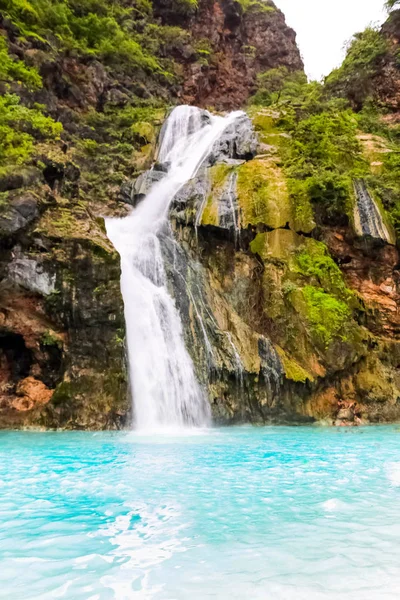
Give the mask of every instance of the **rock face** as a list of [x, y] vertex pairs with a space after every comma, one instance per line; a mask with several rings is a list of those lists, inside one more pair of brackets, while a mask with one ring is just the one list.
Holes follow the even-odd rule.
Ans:
[[315, 220], [296, 219], [296, 204], [288, 191], [277, 148], [270, 147], [268, 154], [257, 155], [238, 160], [234, 149], [253, 136], [250, 146], [254, 147], [255, 134], [250, 121], [241, 120], [229, 135], [236, 140], [225, 153], [214, 152], [211, 162], [181, 192], [175, 200], [171, 213], [175, 235], [180, 242], [180, 251], [170, 247], [166, 238], [164, 251], [169, 265], [170, 280], [185, 326], [187, 341], [201, 381], [208, 390], [215, 420], [219, 422], [304, 422], [321, 421], [339, 426], [400, 419], [400, 381], [397, 373], [399, 345], [398, 252], [391, 238], [378, 234], [387, 218], [382, 208], [374, 217], [380, 221], [376, 231], [365, 231], [349, 216], [349, 226], [317, 228]]
[[390, 50], [384, 64], [377, 74], [373, 83], [380, 100], [382, 104], [386, 106], [395, 113], [397, 123], [400, 119], [400, 76], [397, 59], [398, 46], [400, 42], [400, 9], [392, 11], [392, 12], [382, 28], [382, 34], [388, 41]]
[[124, 363], [124, 325], [122, 303], [119, 290], [119, 260], [99, 225], [87, 216], [79, 222], [79, 207], [70, 202], [68, 208], [60, 209], [56, 199], [45, 195], [43, 188], [39, 186], [30, 194], [26, 193], [23, 198], [35, 198], [35, 203], [27, 202], [35, 210], [24, 213], [33, 216], [31, 223], [17, 219], [19, 227], [10, 227], [8, 218], [1, 222], [2, 247], [0, 268], [1, 282], [0, 313], [0, 427], [20, 427], [26, 425], [75, 428], [120, 428], [128, 419], [129, 408]]
[[[233, 109], [243, 105], [255, 89], [257, 74], [276, 67], [287, 67], [289, 71], [303, 71], [303, 63], [296, 42], [296, 34], [286, 23], [283, 14], [271, 0], [255, 0], [249, 3], [241, 0], [199, 0], [196, 10], [183, 11], [182, 6], [191, 2], [154, 0], [145, 11], [135, 10], [130, 31], [135, 41], [139, 39], [147, 53], [157, 49], [155, 58], [165, 63], [168, 77], [161, 77], [159, 68], [137, 68], [134, 62], [127, 71], [114, 61], [110, 67], [105, 58], [89, 55], [80, 58], [79, 53], [61, 52], [57, 56], [50, 49], [52, 32], [48, 31], [49, 43], [38, 40], [35, 36], [19, 37], [18, 26], [5, 16], [0, 22], [0, 28], [9, 39], [17, 56], [25, 58], [29, 64], [37, 67], [43, 80], [43, 88], [34, 95], [35, 100], [48, 106], [52, 114], [57, 114], [67, 130], [73, 130], [78, 124], [75, 113], [89, 108], [101, 111], [108, 107], [119, 107], [130, 105], [133, 98], [139, 106], [142, 101], [186, 103], [223, 109]], [[25, 93], [16, 87], [19, 93]]]
[[185, 69], [185, 80], [182, 97], [185, 102], [203, 106], [218, 106], [225, 109], [233, 109], [243, 105], [255, 87], [257, 73], [279, 66], [285, 66], [291, 71], [303, 70], [303, 64], [296, 43], [296, 34], [286, 25], [283, 13], [271, 2], [256, 2], [247, 10], [243, 9], [243, 4], [234, 0], [220, 0], [216, 2], [208, 0], [202, 0], [199, 4], [199, 11], [189, 28], [195, 40], [208, 40], [210, 49], [209, 60], [201, 64], [186, 64]]

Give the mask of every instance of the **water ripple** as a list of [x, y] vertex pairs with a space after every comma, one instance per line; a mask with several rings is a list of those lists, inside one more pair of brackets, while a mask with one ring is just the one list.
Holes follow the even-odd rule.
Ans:
[[397, 600], [400, 596], [400, 524], [398, 513], [400, 494], [400, 434], [396, 427], [378, 427], [348, 431], [311, 428], [244, 428], [204, 431], [199, 435], [155, 434], [144, 436], [122, 433], [0, 433], [0, 598], [10, 600], [229, 600], [378, 600]]

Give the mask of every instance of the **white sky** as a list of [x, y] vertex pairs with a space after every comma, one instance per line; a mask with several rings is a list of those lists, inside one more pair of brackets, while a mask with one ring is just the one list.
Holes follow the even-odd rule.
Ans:
[[344, 53], [344, 46], [354, 33], [361, 31], [369, 24], [383, 21], [385, 14], [383, 7], [385, 0], [275, 0], [276, 5], [285, 13], [287, 23], [297, 32], [297, 39], [305, 64], [305, 68], [309, 77], [313, 79], [319, 79], [341, 63]]

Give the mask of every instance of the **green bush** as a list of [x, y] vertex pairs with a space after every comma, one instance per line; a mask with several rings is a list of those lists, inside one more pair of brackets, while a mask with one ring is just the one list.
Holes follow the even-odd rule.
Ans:
[[327, 89], [332, 93], [348, 98], [356, 109], [360, 110], [367, 99], [374, 94], [374, 77], [379, 71], [385, 57], [388, 55], [389, 49], [388, 41], [379, 30], [369, 27], [363, 32], [356, 34], [350, 44], [345, 58], [341, 66], [333, 71], [325, 80]]
[[388, 213], [397, 235], [400, 240], [400, 146], [394, 146], [393, 151], [382, 155], [382, 170], [380, 174], [370, 176], [368, 180], [368, 184], [374, 191], [376, 195]]
[[14, 59], [10, 56], [6, 39], [0, 34], [0, 81], [8, 83], [15, 82], [25, 84], [29, 89], [34, 90], [42, 87], [42, 81], [40, 76], [36, 69], [28, 66], [21, 60]]
[[281, 155], [288, 182], [288, 187], [295, 209], [297, 226], [302, 228], [302, 223], [309, 223], [313, 220], [310, 211], [310, 200], [318, 209], [318, 218], [324, 222], [347, 223], [353, 196], [352, 177], [365, 177], [369, 171], [369, 165], [364, 157], [358, 138], [359, 120], [343, 99], [331, 97], [323, 85], [317, 82], [307, 83], [304, 73], [289, 73], [286, 68], [278, 68], [259, 75], [259, 89], [252, 101], [257, 104], [271, 106], [280, 116], [276, 122], [277, 128], [289, 134], [281, 144]]
[[55, 139], [58, 138], [62, 130], [62, 125], [56, 122], [51, 118], [43, 114], [40, 107], [31, 109], [21, 105], [19, 97], [10, 93], [0, 97], [0, 170], [4, 171], [9, 165], [22, 164], [28, 160], [33, 153], [35, 140]]
[[83, 55], [95, 55], [114, 67], [138, 67], [150, 72], [162, 72], [161, 67], [156, 58], [142, 49], [135, 30], [135, 19], [139, 14], [151, 13], [151, 7], [148, 1], [142, 0], [128, 7], [122, 2], [85, 0], [81, 2], [77, 0], [0, 0], [0, 8], [18, 28], [22, 36], [39, 38], [44, 41], [48, 39], [57, 49], [74, 51]]
[[304, 86], [307, 82], [307, 78], [303, 72], [291, 72], [284, 66], [275, 68], [259, 74], [257, 77], [257, 92], [251, 99], [251, 103], [255, 105], [268, 106], [274, 103], [281, 101], [298, 98], [302, 91]]
[[357, 121], [351, 111], [343, 111], [341, 112], [323, 112], [301, 120], [295, 125], [292, 132], [293, 136], [293, 142], [290, 147], [287, 163], [292, 175], [299, 177], [310, 176], [324, 168], [333, 171], [346, 172], [362, 161], [361, 149], [356, 137], [357, 129]]
[[188, 18], [195, 14], [198, 7], [198, 0], [157, 0], [157, 2], [153, 2], [157, 8], [161, 9], [163, 16], [167, 16]]
[[258, 12], [272, 12], [276, 10], [275, 6], [270, 3], [266, 0], [237, 0], [240, 5], [242, 6], [243, 12], [251, 11]]

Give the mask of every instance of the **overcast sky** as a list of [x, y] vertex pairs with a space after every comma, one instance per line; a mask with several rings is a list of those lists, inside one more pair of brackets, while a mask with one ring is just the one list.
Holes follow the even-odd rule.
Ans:
[[298, 36], [297, 40], [304, 60], [307, 74], [313, 79], [319, 79], [341, 63], [344, 53], [343, 49], [345, 44], [355, 32], [361, 31], [371, 23], [383, 22], [385, 14], [383, 8], [384, 0], [275, 0], [276, 5], [285, 13], [287, 23], [296, 30]]

